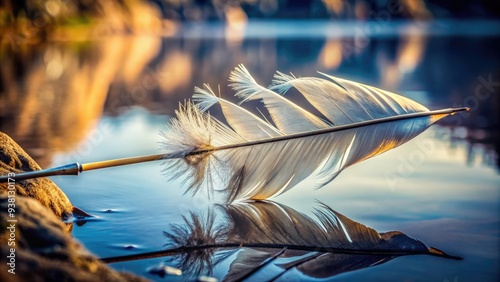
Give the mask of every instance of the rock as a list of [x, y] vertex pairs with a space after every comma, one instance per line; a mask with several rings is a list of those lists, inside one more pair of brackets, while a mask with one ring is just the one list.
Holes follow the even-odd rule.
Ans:
[[[15, 197], [15, 213], [13, 218], [9, 216], [8, 207], [8, 196], [4, 194], [0, 196], [0, 256], [3, 260], [0, 264], [0, 281], [137, 281], [146, 281], [145, 279], [126, 273], [121, 273], [111, 269], [96, 258], [85, 249], [68, 234], [64, 231], [65, 226], [53, 213], [33, 199], [19, 196]], [[8, 265], [14, 253], [15, 276], [8, 271], [14, 264]], [[17, 222], [7, 222], [13, 219]]]
[[[73, 206], [67, 197], [54, 182], [47, 178], [39, 178], [20, 181], [15, 183], [16, 191], [16, 195], [28, 197], [35, 199], [44, 206], [52, 210], [60, 218], [68, 216], [72, 213]], [[20, 173], [26, 171], [32, 171], [41, 169], [39, 165], [16, 143], [5, 133], [0, 132], [0, 175], [6, 175], [9, 173]], [[0, 191], [8, 193], [8, 183], [0, 183]]]

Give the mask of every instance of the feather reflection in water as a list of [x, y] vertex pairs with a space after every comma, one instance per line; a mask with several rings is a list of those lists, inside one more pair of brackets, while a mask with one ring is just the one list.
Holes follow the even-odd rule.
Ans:
[[[167, 248], [186, 247], [190, 247], [204, 245], [213, 245], [218, 244], [227, 240], [227, 229], [220, 225], [215, 226], [215, 214], [210, 209], [205, 216], [190, 211], [189, 217], [183, 216], [182, 217], [185, 224], [174, 224], [170, 225], [169, 232], [163, 232], [170, 242], [165, 245]], [[166, 262], [171, 263], [177, 259], [184, 269], [188, 269], [184, 278], [188, 277], [193, 279], [202, 275], [212, 275], [212, 267], [229, 256], [235, 251], [225, 251], [219, 252], [214, 248], [206, 248], [204, 249], [198, 249], [171, 257]]]
[[224, 220], [216, 225], [212, 210], [207, 217], [192, 213], [190, 218], [184, 218], [185, 224], [172, 224], [165, 234], [170, 242], [168, 246], [174, 248], [197, 245], [202, 249], [178, 253], [168, 260], [172, 262], [179, 261], [178, 267], [185, 273], [193, 272], [190, 277], [202, 274], [212, 274], [212, 269], [224, 260], [234, 257], [223, 281], [234, 281], [257, 275], [255, 271], [271, 262], [274, 266], [273, 276], [265, 279], [277, 278], [294, 268], [310, 278], [326, 278], [342, 273], [356, 270], [383, 263], [402, 255], [425, 254], [453, 258], [435, 248], [428, 248], [420, 241], [413, 239], [398, 231], [379, 233], [373, 229], [352, 220], [321, 203], [314, 209], [315, 219], [286, 206], [272, 202], [251, 202], [225, 206], [217, 206]]

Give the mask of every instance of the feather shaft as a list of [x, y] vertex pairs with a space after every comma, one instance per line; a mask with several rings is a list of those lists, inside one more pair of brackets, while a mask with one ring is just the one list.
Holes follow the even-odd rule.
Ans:
[[458, 260], [463, 260], [462, 257], [444, 254], [421, 251], [407, 250], [379, 250], [373, 249], [357, 250], [342, 248], [323, 247], [311, 246], [290, 245], [286, 244], [271, 244], [249, 243], [221, 243], [219, 244], [212, 244], [191, 246], [187, 246], [166, 250], [156, 251], [144, 253], [104, 258], [100, 259], [102, 261], [106, 263], [113, 263], [146, 259], [169, 256], [180, 253], [212, 248], [235, 248], [239, 247], [281, 249], [286, 248], [290, 250], [310, 251], [321, 252], [344, 254], [382, 255], [391, 256], [418, 255], [427, 255], [451, 259]]
[[[371, 125], [385, 123], [399, 120], [430, 116], [436, 116], [440, 117], [462, 111], [468, 111], [469, 108], [464, 107], [462, 108], [452, 108], [433, 111], [412, 113], [371, 120], [311, 131], [292, 134], [270, 138], [225, 145], [203, 149], [197, 149], [187, 152], [177, 152], [166, 155], [164, 154], [158, 154], [104, 161], [82, 164], [71, 164], [60, 167], [32, 172], [19, 173], [12, 177], [4, 176], [0, 176], [0, 183], [8, 182], [12, 178], [18, 181], [35, 178], [59, 175], [78, 175], [79, 172], [118, 166], [133, 164], [152, 161], [179, 158], [190, 156], [194, 156], [212, 152], [237, 148], [247, 147], [255, 145], [264, 144], [313, 136], [336, 132]], [[76, 166], [80, 166], [77, 174], [74, 169], [68, 170], [68, 166]]]
[[384, 123], [401, 120], [429, 116], [440, 116], [437, 119], [447, 115], [470, 110], [466, 106], [461, 108], [451, 108], [425, 112], [419, 112], [388, 117], [370, 120], [354, 123], [321, 129], [292, 134], [259, 140], [250, 141], [242, 143], [225, 145], [205, 150], [194, 151], [188, 154], [189, 155], [199, 154], [208, 152], [238, 148], [281, 141], [296, 139], [341, 131], [349, 129], [358, 128], [365, 126]]

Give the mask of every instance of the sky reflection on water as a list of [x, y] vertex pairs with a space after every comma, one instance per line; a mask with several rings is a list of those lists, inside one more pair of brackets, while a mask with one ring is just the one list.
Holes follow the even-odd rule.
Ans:
[[[495, 168], [483, 163], [467, 164], [467, 142], [451, 145], [450, 141], [438, 133], [442, 130], [439, 126], [434, 126], [415, 139], [400, 147], [347, 169], [334, 181], [320, 190], [315, 190], [307, 183], [273, 199], [312, 217], [311, 208], [318, 199], [347, 216], [380, 232], [398, 230], [431, 246], [441, 249], [451, 254], [464, 257], [464, 261], [443, 261], [436, 258], [416, 257], [403, 257], [377, 267], [340, 275], [333, 278], [342, 280], [375, 279], [400, 279], [409, 278], [420, 280], [453, 278], [491, 280], [499, 275], [498, 270], [492, 266], [500, 261], [497, 251], [499, 245], [498, 234], [500, 207], [498, 185], [500, 178]], [[193, 197], [183, 194], [180, 183], [175, 181], [167, 182], [161, 171], [160, 161], [86, 173], [76, 178], [70, 177], [55, 178], [56, 183], [63, 188], [75, 205], [99, 217], [99, 221], [92, 221], [83, 226], [74, 229], [73, 234], [98, 256], [105, 257], [161, 250], [166, 241], [162, 233], [172, 223], [183, 223], [180, 216], [190, 211], [205, 211], [216, 199], [208, 201], [205, 194], [200, 193]], [[113, 134], [105, 135], [101, 143], [93, 148], [92, 154], [81, 162], [91, 161], [96, 156], [123, 157], [123, 147], [128, 146], [130, 155], [153, 153], [158, 134], [154, 129], [164, 125], [165, 116], [155, 118], [144, 110], [136, 109], [121, 117], [102, 119], [112, 125]], [[386, 177], [397, 175], [414, 152], [423, 152], [420, 144], [433, 141], [434, 148], [431, 154], [425, 154], [424, 161], [405, 174], [391, 188]], [[144, 269], [164, 260], [156, 259], [115, 264], [118, 269], [125, 268], [147, 276]], [[223, 277], [225, 273], [219, 269], [213, 273]], [[149, 126], [139, 126], [149, 119]], [[116, 212], [106, 213], [108, 209]]]
[[[81, 163], [158, 152], [160, 135], [178, 103], [192, 94], [192, 88], [203, 83], [220, 84], [223, 96], [230, 97], [226, 81], [229, 71], [239, 63], [245, 63], [263, 85], [267, 84], [275, 71], [291, 72], [300, 76], [316, 76], [317, 70], [398, 92], [433, 109], [457, 106], [475, 106], [469, 115], [448, 117], [416, 138], [400, 147], [347, 169], [334, 181], [320, 190], [313, 190], [311, 182], [295, 188], [275, 200], [311, 217], [316, 198], [353, 220], [381, 232], [395, 230], [452, 254], [464, 257], [460, 262], [422, 256], [401, 257], [381, 265], [335, 276], [332, 280], [384, 280], [491, 281], [499, 279], [500, 179], [498, 172], [498, 129], [499, 97], [497, 88], [485, 99], [473, 100], [475, 91], [481, 83], [480, 77], [498, 79], [500, 41], [494, 27], [479, 35], [463, 34], [455, 27], [453, 32], [439, 34], [411, 32], [391, 33], [386, 36], [369, 37], [368, 43], [357, 47], [355, 35], [326, 38], [253, 37], [230, 43], [223, 38], [178, 37], [174, 38], [136, 37], [118, 37], [82, 45], [67, 43], [53, 43], [6, 56], [2, 73], [7, 91], [2, 97], [1, 130], [12, 136], [45, 167], [77, 161]], [[160, 250], [166, 242], [163, 233], [171, 223], [182, 223], [181, 216], [192, 210], [204, 211], [218, 200], [208, 201], [206, 194], [184, 195], [179, 180], [167, 181], [159, 161], [84, 173], [78, 177], [55, 177], [54, 181], [63, 189], [75, 206], [97, 216], [95, 220], [73, 229], [74, 236], [99, 257], [114, 256]], [[117, 269], [126, 269], [151, 278], [144, 270], [163, 259], [157, 259], [114, 264]], [[214, 276], [223, 277], [228, 267], [228, 262], [214, 272]], [[290, 99], [299, 99], [292, 92]], [[399, 25], [389, 28], [397, 30]]]

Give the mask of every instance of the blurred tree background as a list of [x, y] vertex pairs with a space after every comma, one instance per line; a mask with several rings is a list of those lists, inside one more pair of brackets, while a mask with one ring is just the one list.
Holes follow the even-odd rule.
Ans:
[[403, 12], [393, 15], [393, 19], [405, 19], [430, 20], [435, 18], [444, 19], [481, 19], [496, 18], [500, 16], [499, 1], [481, 0], [477, 1], [417, 0], [314, 0], [310, 1], [292, 0], [249, 0], [239, 1], [217, 0], [151, 0], [147, 1], [135, 0], [3, 0], [0, 6], [0, 25], [4, 44], [15, 36], [17, 40], [42, 40], [48, 38], [85, 38], [120, 33], [130, 33], [147, 32], [161, 35], [171, 33], [177, 22], [206, 22], [219, 21], [232, 22], [250, 19], [312, 19], [367, 20], [374, 16], [371, 11], [375, 11], [389, 7], [399, 8]]

